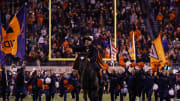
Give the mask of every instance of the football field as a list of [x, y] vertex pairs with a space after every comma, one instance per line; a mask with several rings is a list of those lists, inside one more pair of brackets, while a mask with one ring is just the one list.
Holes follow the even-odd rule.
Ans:
[[[110, 96], [110, 94], [104, 94], [103, 97], [103, 101], [111, 101]], [[55, 101], [64, 101], [64, 100], [63, 96], [61, 99], [59, 96], [55, 96]], [[26, 99], [25, 97], [23, 101], [32, 101], [32, 97], [30, 96], [26, 96]], [[71, 94], [68, 94], [67, 97], [67, 101], [75, 101], [75, 99], [71, 99]], [[78, 101], [84, 101], [83, 98], [83, 94], [80, 94], [79, 98], [80, 96], [80, 100]], [[128, 95], [124, 97], [124, 101], [129, 101]], [[42, 101], [45, 101], [45, 96], [42, 96]], [[10, 101], [15, 101], [15, 98], [10, 98]], [[154, 96], [152, 96], [152, 100], [150, 101], [155, 101]], [[120, 101], [120, 98], [119, 95], [117, 101]], [[179, 100], [175, 100], [173, 101], [177, 101]], [[147, 100], [148, 99], [144, 100], [147, 101]], [[2, 99], [0, 100], [1, 101], [2, 101]], [[88, 99], [88, 101], [89, 101], [89, 100]]]

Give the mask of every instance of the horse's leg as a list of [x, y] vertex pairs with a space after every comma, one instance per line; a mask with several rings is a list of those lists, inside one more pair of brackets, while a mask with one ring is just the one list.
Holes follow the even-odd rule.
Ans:
[[88, 96], [90, 100], [91, 101], [98, 101], [97, 93], [93, 90], [92, 91], [88, 91]]
[[95, 89], [91, 91], [92, 101], [99, 101], [99, 92]]
[[99, 101], [102, 101], [103, 91], [103, 89], [101, 87], [99, 90], [99, 95], [98, 93], [99, 97], [98, 95]]
[[88, 90], [88, 96], [90, 100], [91, 101], [93, 101], [92, 95], [90, 90], [89, 92]]

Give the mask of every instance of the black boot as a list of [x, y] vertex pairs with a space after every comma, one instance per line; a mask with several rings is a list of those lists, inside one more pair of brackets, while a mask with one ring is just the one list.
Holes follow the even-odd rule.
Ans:
[[102, 85], [103, 85], [103, 81], [102, 76], [100, 73], [102, 71], [100, 71], [99, 70], [97, 75], [99, 80], [99, 84]]

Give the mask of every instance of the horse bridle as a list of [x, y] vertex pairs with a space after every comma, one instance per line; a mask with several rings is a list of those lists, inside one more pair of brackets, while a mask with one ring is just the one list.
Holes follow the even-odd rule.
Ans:
[[83, 60], [86, 58], [83, 56], [81, 56], [80, 59]]

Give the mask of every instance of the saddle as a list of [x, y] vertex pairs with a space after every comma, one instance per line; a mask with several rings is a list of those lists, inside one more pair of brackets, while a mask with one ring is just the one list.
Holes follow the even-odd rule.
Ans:
[[[100, 69], [104, 69], [102, 70], [106, 69], [106, 66], [105, 68], [104, 63], [101, 55], [98, 49], [97, 54], [96, 63], [102, 68]], [[79, 69], [79, 65], [80, 57], [78, 56], [75, 61], [73, 66], [72, 69], [78, 70]]]

